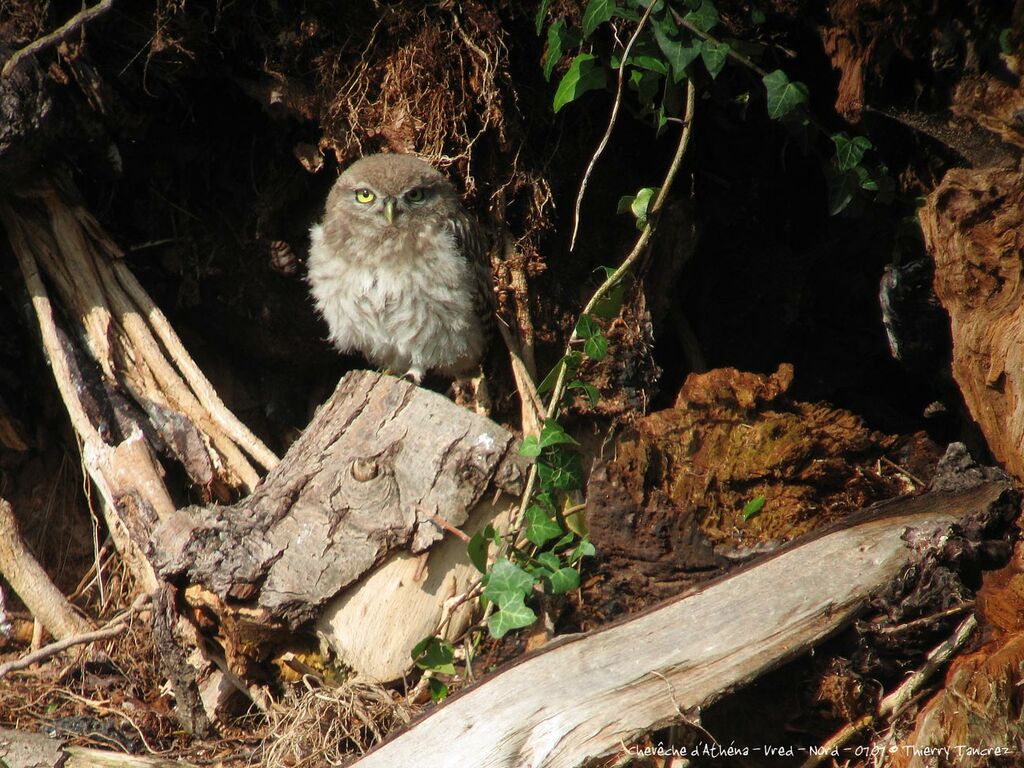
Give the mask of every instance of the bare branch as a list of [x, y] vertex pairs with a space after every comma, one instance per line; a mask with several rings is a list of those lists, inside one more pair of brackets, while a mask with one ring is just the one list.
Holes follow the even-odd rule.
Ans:
[[102, 0], [96, 5], [81, 11], [56, 30], [34, 41], [11, 56], [5, 64], [0, 75], [7, 78], [19, 64], [25, 59], [32, 56], [53, 45], [61, 42], [67, 38], [75, 31], [91, 20], [107, 12], [113, 5], [113, 0]]

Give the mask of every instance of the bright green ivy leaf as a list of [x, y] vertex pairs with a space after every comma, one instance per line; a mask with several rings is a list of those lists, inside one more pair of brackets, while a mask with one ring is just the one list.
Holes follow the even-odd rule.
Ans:
[[582, 32], [584, 39], [589, 38], [598, 26], [609, 21], [616, 9], [616, 5], [614, 0], [590, 0], [584, 13], [581, 24]]
[[769, 117], [776, 120], [781, 119], [798, 107], [806, 103], [808, 98], [809, 92], [805, 84], [798, 82], [791, 82], [785, 72], [780, 69], [763, 76], [763, 80], [767, 93], [767, 109]]
[[699, 6], [685, 15], [683, 20], [701, 32], [708, 32], [718, 24], [720, 19], [718, 12], [711, 0], [703, 0]]
[[596, 361], [602, 360], [606, 357], [608, 349], [608, 340], [601, 332], [586, 339], [584, 346], [584, 354]]
[[562, 58], [565, 27], [565, 23], [563, 19], [559, 19], [550, 26], [548, 30], [546, 50], [544, 55], [543, 70], [545, 80], [550, 81], [554, 68]]
[[534, 580], [528, 573], [505, 557], [501, 557], [495, 561], [491, 569], [483, 595], [489, 600], [501, 608], [518, 598], [519, 602], [532, 591]]
[[561, 426], [557, 421], [552, 420], [548, 420], [543, 425], [540, 436], [539, 445], [541, 449], [547, 448], [551, 446], [563, 444], [578, 445], [577, 441], [572, 438]]
[[576, 56], [557, 87], [553, 102], [553, 108], [555, 113], [559, 112], [565, 105], [575, 100], [588, 91], [605, 88], [607, 75], [604, 68], [593, 54], [581, 53]]
[[532, 625], [536, 620], [536, 614], [525, 603], [521, 595], [516, 599], [511, 601], [491, 615], [487, 622], [490, 633], [493, 638], [499, 639], [510, 631]]
[[839, 170], [844, 172], [859, 166], [866, 152], [873, 146], [869, 139], [863, 136], [857, 136], [852, 138], [844, 132], [835, 134], [831, 137], [836, 149], [836, 159]]
[[764, 495], [760, 495], [746, 503], [741, 513], [742, 517], [745, 521], [753, 518], [762, 510], [766, 502], [766, 498]]
[[562, 535], [563, 531], [562, 527], [555, 521], [539, 506], [532, 505], [525, 510], [527, 525], [525, 533], [527, 540], [539, 547], [543, 546], [552, 539]]
[[550, 551], [537, 554], [535, 558], [544, 574], [549, 575], [562, 567], [561, 561], [557, 555]]
[[529, 458], [533, 458], [540, 455], [541, 449], [537, 435], [528, 435], [524, 437], [519, 450], [520, 455]]
[[601, 327], [588, 315], [585, 314], [580, 316], [575, 327], [574, 332], [578, 339], [586, 339], [595, 335], [601, 333]]
[[580, 581], [579, 574], [574, 568], [568, 567], [563, 567], [554, 571], [547, 579], [552, 594], [563, 594], [579, 587]]
[[550, 0], [542, 0], [534, 20], [535, 24], [535, 32], [539, 37], [540, 34], [547, 16], [547, 12], [550, 4]]
[[720, 42], [716, 43], [711, 41], [703, 41], [701, 45], [701, 56], [705, 66], [712, 78], [715, 79], [724, 67], [731, 49], [729, 44]]

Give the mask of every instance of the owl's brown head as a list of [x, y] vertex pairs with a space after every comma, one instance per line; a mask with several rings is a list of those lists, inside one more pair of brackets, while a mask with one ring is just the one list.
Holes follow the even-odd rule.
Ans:
[[377, 154], [365, 157], [352, 164], [338, 178], [328, 200], [328, 210], [366, 223], [376, 228], [387, 229], [404, 220], [435, 216], [437, 212], [450, 210], [453, 201], [457, 203], [457, 195], [451, 183], [428, 163], [412, 155], [392, 154]]

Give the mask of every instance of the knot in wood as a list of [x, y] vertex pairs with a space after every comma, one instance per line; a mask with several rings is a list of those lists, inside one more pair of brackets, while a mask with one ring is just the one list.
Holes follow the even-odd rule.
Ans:
[[357, 458], [352, 462], [350, 470], [353, 479], [359, 482], [367, 482], [377, 477], [381, 468], [375, 459]]

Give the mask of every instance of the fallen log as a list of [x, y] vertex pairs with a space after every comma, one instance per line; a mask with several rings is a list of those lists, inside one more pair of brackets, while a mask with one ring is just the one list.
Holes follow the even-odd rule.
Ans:
[[[160, 575], [180, 588], [192, 609], [217, 626], [231, 669], [243, 678], [294, 638], [294, 630], [322, 616], [318, 628], [346, 663], [362, 676], [382, 681], [398, 678], [411, 667], [410, 652], [414, 644], [434, 631], [448, 602], [467, 587], [477, 574], [469, 562], [464, 543], [444, 528], [478, 530], [504, 511], [495, 494], [506, 492], [511, 499], [521, 491], [525, 462], [517, 454], [515, 437], [491, 421], [456, 405], [442, 396], [390, 376], [360, 370], [346, 375], [299, 439], [254, 493], [233, 506], [189, 507], [166, 516], [153, 535], [153, 561]], [[459, 634], [469, 617], [468, 609], [448, 625], [449, 634]]]
[[357, 762], [359, 768], [413, 764], [425, 768], [451, 765], [568, 767], [624, 749], [643, 733], [678, 722], [816, 645], [848, 624], [871, 597], [919, 559], [928, 542], [943, 542], [951, 525], [961, 518], [989, 513], [1007, 522], [1019, 511], [1019, 498], [1005, 479], [994, 479], [964, 490], [939, 491], [887, 503], [867, 511], [855, 525], [815, 536], [639, 616], [592, 633], [558, 641], [457, 696]]

